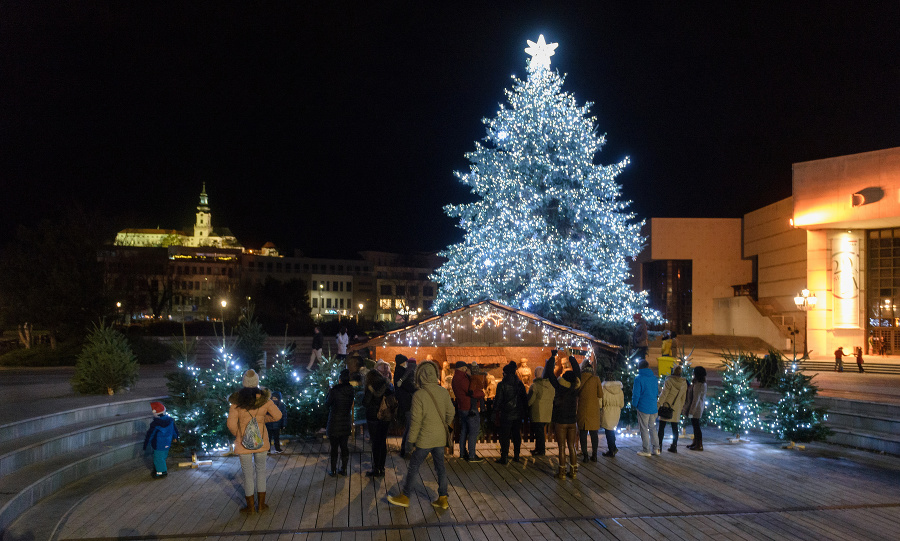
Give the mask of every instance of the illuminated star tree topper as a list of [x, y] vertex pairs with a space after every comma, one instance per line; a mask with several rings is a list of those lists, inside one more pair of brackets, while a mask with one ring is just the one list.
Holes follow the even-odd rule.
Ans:
[[547, 44], [543, 35], [541, 34], [537, 42], [526, 40], [529, 46], [524, 51], [533, 57], [528, 65], [532, 71], [539, 68], [549, 69], [550, 65], [550, 57], [554, 55], [558, 44], [556, 43]]
[[583, 314], [609, 321], [627, 322], [635, 312], [646, 312], [646, 294], [631, 289], [629, 263], [642, 249], [641, 225], [627, 209], [629, 203], [621, 200], [619, 184], [614, 180], [628, 163], [627, 157], [612, 165], [596, 165], [595, 156], [605, 142], [588, 113], [591, 104], [578, 105], [572, 95], [562, 91], [563, 77], [549, 68], [549, 59], [557, 45], [547, 44], [542, 36], [525, 50], [532, 55], [526, 81], [514, 78], [513, 88], [505, 92], [509, 105], [502, 105], [494, 118], [484, 120], [487, 136], [467, 156], [471, 164], [468, 171], [455, 174], [480, 199], [472, 203], [444, 207], [448, 215], [457, 219], [465, 232], [464, 240], [441, 253], [448, 260], [432, 278], [441, 285], [434, 308], [440, 312], [488, 299], [565, 323]]

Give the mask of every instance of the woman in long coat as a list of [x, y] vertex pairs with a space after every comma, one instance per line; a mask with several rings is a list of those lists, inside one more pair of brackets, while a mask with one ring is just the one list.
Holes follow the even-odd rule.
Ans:
[[531, 452], [532, 456], [545, 456], [545, 428], [552, 420], [552, 413], [555, 391], [549, 380], [543, 377], [544, 367], [539, 366], [534, 369], [534, 378], [533, 383], [528, 393], [528, 406], [530, 407], [531, 425], [536, 447]]
[[385, 473], [385, 467], [387, 452], [386, 439], [392, 420], [388, 419], [382, 420], [377, 417], [385, 397], [393, 395], [393, 388], [384, 375], [383, 369], [378, 369], [378, 365], [388, 366], [384, 361], [380, 361], [375, 370], [370, 370], [365, 376], [365, 389], [363, 401], [365, 407], [367, 423], [372, 449], [372, 469], [366, 473], [366, 477], [383, 477]]
[[[266, 502], [266, 459], [270, 445], [265, 423], [281, 420], [282, 413], [270, 398], [270, 391], [259, 388], [259, 377], [253, 369], [245, 371], [242, 382], [242, 388], [229, 397], [230, 406], [227, 419], [227, 427], [236, 438], [234, 445], [234, 453], [239, 457], [243, 474], [246, 503], [246, 508], [240, 509], [242, 513], [253, 514], [255, 510], [255, 496], [258, 492], [260, 513], [269, 508]], [[244, 435], [254, 418], [261, 437], [261, 446], [256, 449], [247, 449], [243, 443]]]
[[331, 388], [327, 396], [325, 406], [330, 410], [326, 430], [326, 434], [331, 442], [330, 468], [327, 472], [329, 476], [335, 476], [335, 472], [339, 451], [341, 456], [341, 468], [337, 473], [342, 476], [347, 475], [347, 467], [349, 460], [349, 454], [348, 441], [353, 429], [353, 414], [352, 409], [355, 396], [355, 391], [350, 382], [350, 375], [349, 370], [345, 369], [340, 372], [338, 384]]
[[616, 430], [619, 423], [621, 410], [625, 404], [623, 385], [620, 381], [614, 380], [612, 375], [608, 373], [607, 380], [602, 384], [603, 392], [601, 416], [601, 427], [604, 429], [607, 442], [608, 450], [603, 456], [614, 457], [618, 450], [616, 444]]
[[706, 380], [706, 368], [699, 366], [693, 370], [693, 377], [684, 406], [683, 414], [691, 419], [694, 438], [693, 443], [687, 448], [690, 450], [703, 451], [702, 436], [702, 432], [700, 426], [700, 421], [704, 411], [707, 387]]
[[682, 376], [682, 366], [675, 366], [672, 374], [666, 378], [663, 388], [659, 395], [657, 403], [658, 407], [668, 404], [672, 409], [672, 413], [671, 417], [664, 417], [660, 413], [659, 418], [658, 436], [660, 446], [662, 446], [664, 434], [664, 429], [667, 422], [672, 425], [673, 440], [672, 445], [668, 448], [668, 452], [677, 453], [678, 431], [681, 414], [686, 398], [688, 385]]
[[[582, 371], [580, 376], [581, 386], [578, 400], [577, 413], [581, 451], [584, 461], [597, 461], [598, 439], [598, 431], [600, 427], [600, 410], [603, 393], [601, 380], [594, 372], [590, 363], [586, 360], [582, 367]], [[589, 457], [587, 450], [587, 435], [591, 437], [592, 453]]]

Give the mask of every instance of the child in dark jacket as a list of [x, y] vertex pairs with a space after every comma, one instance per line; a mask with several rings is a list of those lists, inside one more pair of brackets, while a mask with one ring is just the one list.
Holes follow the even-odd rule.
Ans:
[[173, 419], [165, 414], [165, 406], [160, 402], [151, 402], [151, 408], [154, 418], [150, 425], [146, 434], [143, 449], [147, 449], [149, 445], [152, 449], [154, 470], [151, 475], [154, 478], [162, 478], [167, 476], [166, 460], [173, 440], [178, 440], [179, 434]]
[[283, 452], [280, 440], [280, 430], [286, 426], [286, 422], [287, 416], [286, 407], [282, 401], [282, 393], [278, 391], [273, 391], [271, 398], [273, 402], [281, 412], [281, 419], [273, 422], [267, 422], [266, 426], [272, 445], [268, 454], [279, 454]]

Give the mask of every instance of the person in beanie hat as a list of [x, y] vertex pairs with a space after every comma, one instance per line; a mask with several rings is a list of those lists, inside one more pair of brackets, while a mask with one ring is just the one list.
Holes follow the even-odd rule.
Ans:
[[514, 456], [513, 461], [518, 462], [520, 457], [521, 439], [521, 424], [526, 414], [527, 402], [527, 392], [517, 374], [518, 364], [514, 361], [510, 361], [503, 369], [503, 379], [499, 382], [494, 400], [494, 421], [498, 429], [501, 452], [501, 457], [497, 460], [497, 464], [506, 465], [508, 462], [510, 438], [513, 443]]
[[[252, 369], [245, 372], [242, 381], [242, 388], [229, 397], [230, 406], [227, 421], [227, 428], [236, 438], [234, 445], [234, 453], [239, 457], [244, 479], [244, 488], [247, 506], [241, 509], [241, 513], [251, 514], [255, 512], [255, 496], [258, 492], [259, 511], [262, 512], [269, 508], [266, 502], [266, 464], [267, 452], [270, 447], [266, 426], [267, 422], [279, 421], [282, 417], [281, 411], [274, 403], [268, 390], [259, 388], [259, 375]], [[254, 419], [261, 436], [261, 446], [256, 449], [249, 449], [243, 445], [244, 436]]]
[[349, 452], [348, 443], [353, 427], [353, 417], [352, 413], [355, 394], [354, 388], [351, 384], [350, 370], [344, 369], [340, 373], [338, 383], [330, 389], [326, 399], [325, 405], [329, 412], [326, 430], [331, 446], [330, 455], [330, 469], [326, 472], [330, 476], [335, 477], [338, 457], [340, 450], [341, 468], [337, 473], [343, 476], [347, 475], [347, 467], [349, 460]]
[[286, 426], [286, 407], [282, 401], [282, 393], [278, 391], [272, 391], [272, 400], [281, 412], [282, 416], [280, 420], [265, 423], [274, 450], [270, 449], [269, 454], [279, 454], [283, 452], [280, 440], [280, 430]]
[[152, 450], [154, 470], [150, 475], [154, 478], [162, 478], [167, 476], [166, 460], [173, 440], [178, 440], [179, 434], [173, 419], [165, 414], [166, 408], [161, 402], [151, 402], [151, 410], [154, 418], [150, 425], [146, 434], [143, 448], [146, 452], [149, 446]]

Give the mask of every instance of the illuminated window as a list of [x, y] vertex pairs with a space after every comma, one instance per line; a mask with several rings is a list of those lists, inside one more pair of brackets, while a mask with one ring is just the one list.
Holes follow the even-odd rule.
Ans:
[[391, 309], [391, 299], [387, 299], [383, 298], [379, 301], [380, 308], [383, 309], [387, 310]]

